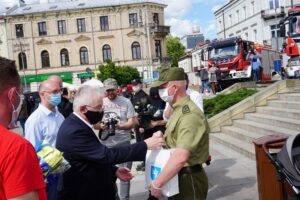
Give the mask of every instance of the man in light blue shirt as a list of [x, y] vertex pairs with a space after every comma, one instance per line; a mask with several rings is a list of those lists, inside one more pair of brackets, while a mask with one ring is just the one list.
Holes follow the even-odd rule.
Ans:
[[[43, 81], [39, 88], [39, 94], [41, 101], [38, 108], [30, 115], [25, 124], [25, 138], [31, 142], [34, 147], [41, 141], [45, 140], [52, 146], [56, 146], [56, 140], [58, 131], [64, 119], [63, 115], [58, 111], [57, 106], [61, 101], [61, 88], [59, 83], [54, 81]], [[47, 186], [47, 192], [48, 200], [57, 200], [57, 182]]]

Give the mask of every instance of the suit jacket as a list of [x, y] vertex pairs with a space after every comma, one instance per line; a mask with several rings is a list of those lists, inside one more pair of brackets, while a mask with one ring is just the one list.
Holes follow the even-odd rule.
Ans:
[[68, 118], [65, 119], [58, 132], [56, 145], [59, 150], [63, 152], [64, 157], [68, 160], [71, 165], [71, 168], [63, 174], [63, 185], [58, 194], [58, 199], [65, 200], [115, 200], [115, 183], [116, 179], [115, 174], [117, 168], [113, 165], [120, 163], [123, 163], [129, 161], [144, 161], [147, 150], [146, 142], [141, 142], [126, 146], [115, 148], [108, 148], [99, 142], [97, 137], [91, 128], [75, 115], [71, 114]]

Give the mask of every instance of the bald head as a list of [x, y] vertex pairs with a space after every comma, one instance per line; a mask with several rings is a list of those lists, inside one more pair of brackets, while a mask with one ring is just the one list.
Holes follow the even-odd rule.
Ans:
[[53, 82], [57, 84], [59, 84], [60, 88], [64, 87], [63, 86], [63, 84], [61, 83], [63, 83], [62, 79], [58, 76], [57, 75], [53, 75], [51, 76], [46, 80], [52, 82]]
[[49, 101], [51, 97], [51, 95], [60, 93], [61, 95], [61, 89], [59, 83], [57, 82], [47, 80], [47, 81], [42, 82], [39, 87], [39, 93], [41, 100], [41, 104], [48, 108], [48, 109], [52, 110], [56, 107], [49, 103]]

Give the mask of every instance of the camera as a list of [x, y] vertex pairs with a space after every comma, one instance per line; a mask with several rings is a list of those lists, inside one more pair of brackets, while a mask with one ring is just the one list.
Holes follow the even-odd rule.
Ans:
[[112, 112], [109, 112], [105, 113], [102, 119], [102, 122], [109, 128], [105, 130], [100, 130], [99, 132], [99, 136], [101, 140], [107, 140], [110, 136], [114, 136], [116, 132], [116, 124], [120, 123], [119, 122], [119, 119], [116, 113]]
[[109, 118], [105, 123], [108, 127], [108, 135], [110, 136], [114, 136], [115, 134], [115, 126], [118, 122], [119, 121], [114, 118]]
[[149, 104], [146, 105], [142, 103], [138, 102], [137, 102], [134, 107], [135, 111], [138, 115], [140, 127], [143, 128], [147, 128], [151, 122], [151, 120], [155, 120], [153, 121], [160, 120], [162, 117], [163, 111], [158, 109], [154, 106]]

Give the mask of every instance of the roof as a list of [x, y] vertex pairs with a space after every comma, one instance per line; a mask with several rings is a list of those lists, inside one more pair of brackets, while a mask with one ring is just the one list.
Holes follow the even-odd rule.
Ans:
[[161, 6], [166, 7], [166, 5], [159, 2], [162, 2], [158, 0], [105, 0], [99, 1], [101, 0], [80, 0], [78, 1], [69, 1], [67, 2], [65, 1], [49, 3], [35, 4], [31, 4], [25, 5], [21, 7], [15, 7], [11, 9], [6, 12], [6, 16], [11, 16], [22, 15], [38, 13], [53, 12], [71, 10], [75, 10], [93, 8], [109, 7], [116, 6], [128, 5], [137, 4], [143, 4], [147, 3], [161, 5]]

